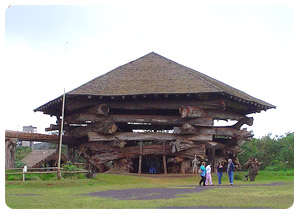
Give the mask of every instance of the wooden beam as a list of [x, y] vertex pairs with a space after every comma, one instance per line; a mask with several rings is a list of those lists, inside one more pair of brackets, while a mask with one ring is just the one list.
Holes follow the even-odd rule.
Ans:
[[90, 108], [86, 110], [83, 111], [86, 113], [100, 115], [107, 115], [109, 113], [110, 109], [108, 105], [106, 104], [99, 104], [101, 105], [97, 105]]
[[71, 137], [74, 137], [79, 138], [88, 136], [88, 133], [91, 132], [95, 132], [103, 134], [111, 134], [116, 132], [117, 128], [113, 121], [109, 120], [105, 121], [107, 122], [100, 123], [96, 123], [85, 126], [75, 128], [68, 132]]
[[239, 129], [245, 124], [251, 126], [253, 125], [254, 118], [252, 117], [245, 117], [239, 120], [238, 121], [237, 123], [231, 126], [232, 128]]
[[45, 129], [46, 132], [59, 130], [60, 129], [60, 125], [54, 124], [50, 124], [50, 127], [46, 128]]
[[90, 142], [113, 141], [116, 137], [120, 140], [129, 141], [146, 141], [150, 140], [163, 141], [171, 141], [179, 139], [182, 139], [192, 141], [212, 141], [212, 136], [213, 135], [204, 133], [205, 134], [199, 134], [187, 136], [180, 136], [173, 134], [169, 133], [151, 132], [137, 133], [139, 132], [119, 132], [109, 135], [105, 135], [99, 134], [95, 132], [89, 132], [88, 134], [88, 138]]
[[[10, 139], [15, 138], [21, 141], [23, 140], [26, 141], [31, 141], [44, 142], [53, 143], [57, 144], [59, 141], [59, 136], [57, 135], [52, 135], [36, 133], [31, 133], [21, 132], [17, 131], [5, 130], [5, 139]], [[63, 136], [63, 144], [75, 144], [79, 143], [76, 138], [69, 137], [67, 136]]]
[[48, 142], [56, 142], [56, 144], [59, 140], [59, 136], [57, 135], [49, 135], [45, 134], [33, 133], [22, 132], [16, 131], [6, 130], [5, 133], [5, 139], [8, 139], [15, 138], [21, 141], [23, 140], [26, 141], [31, 141]]
[[232, 111], [226, 110], [222, 110], [214, 109], [208, 110], [202, 109], [196, 106], [188, 106], [186, 107], [180, 107], [179, 110], [181, 117], [182, 118], [190, 118], [205, 117], [209, 117], [218, 120], [229, 120], [227, 119], [234, 120], [240, 120], [244, 118], [246, 116]]
[[227, 136], [237, 138], [235, 137], [240, 137], [244, 140], [247, 140], [253, 137], [253, 133], [248, 131], [247, 130], [246, 128], [241, 130], [238, 130], [234, 128], [228, 127], [215, 127], [211, 128], [201, 127], [196, 127], [189, 125], [191, 124], [186, 124], [182, 127], [174, 127], [174, 129], [173, 129], [175, 134], [184, 134], [188, 135], [191, 134], [210, 134], [214, 136]]
[[[185, 123], [188, 123], [195, 126], [213, 126], [213, 120], [211, 117], [195, 118], [180, 118], [180, 116], [174, 116], [152, 115], [141, 115], [115, 114], [110, 114], [108, 117], [116, 123], [148, 123], [160, 125], [181, 125]], [[65, 117], [65, 124], [69, 124], [86, 123], [87, 121], [94, 122], [102, 122], [108, 119], [106, 117], [90, 114], [80, 113], [76, 113]]]
[[93, 114], [83, 113], [74, 113], [70, 115], [67, 115], [65, 118], [65, 125], [70, 124], [77, 124], [89, 122], [104, 122], [108, 120], [109, 118], [106, 116], [102, 116]]
[[[225, 102], [222, 100], [216, 100], [212, 101], [193, 99], [189, 99], [177, 100], [179, 99], [171, 100], [165, 100], [163, 103], [160, 99], [152, 100], [136, 100], [133, 102], [129, 100], [124, 100], [118, 101], [120, 100], [107, 100], [106, 104], [112, 109], [138, 110], [161, 109], [178, 109], [183, 106], [198, 106], [204, 109], [225, 109]], [[101, 104], [103, 104], [103, 101], [99, 100], [79, 99], [69, 98], [66, 104], [66, 109], [71, 112], [77, 110]]]

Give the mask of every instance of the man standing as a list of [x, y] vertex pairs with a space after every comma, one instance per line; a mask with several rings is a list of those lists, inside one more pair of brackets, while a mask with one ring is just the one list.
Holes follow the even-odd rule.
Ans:
[[228, 162], [227, 171], [229, 179], [230, 185], [234, 185], [233, 184], [234, 171], [235, 167], [232, 161], [232, 159], [228, 159]]

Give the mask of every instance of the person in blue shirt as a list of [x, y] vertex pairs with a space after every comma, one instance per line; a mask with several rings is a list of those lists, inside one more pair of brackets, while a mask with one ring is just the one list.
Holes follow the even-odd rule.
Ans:
[[205, 162], [202, 162], [202, 164], [199, 170], [199, 174], [201, 178], [200, 183], [199, 181], [199, 185], [200, 187], [203, 182], [203, 186], [207, 186], [205, 184], [206, 178], [206, 171]]
[[232, 159], [228, 159], [228, 162], [227, 171], [229, 179], [230, 185], [233, 185], [234, 172], [235, 168], [234, 163], [233, 165]]

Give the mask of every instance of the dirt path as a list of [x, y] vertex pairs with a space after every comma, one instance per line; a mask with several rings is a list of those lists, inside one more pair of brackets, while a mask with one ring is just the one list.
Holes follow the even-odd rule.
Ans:
[[82, 194], [85, 195], [97, 197], [112, 198], [113, 198], [121, 200], [146, 200], [163, 199], [167, 199], [179, 197], [184, 197], [182, 196], [178, 196], [178, 194], [183, 194], [201, 192], [209, 189], [216, 188], [233, 188], [241, 186], [271, 186], [284, 185], [283, 181], [282, 183], [261, 184], [243, 185], [232, 185], [234, 186], [229, 185], [215, 186], [200, 186], [190, 185], [180, 186], [173, 188], [144, 188], [130, 189], [116, 190], [112, 190], [97, 192], [93, 192], [86, 194]]

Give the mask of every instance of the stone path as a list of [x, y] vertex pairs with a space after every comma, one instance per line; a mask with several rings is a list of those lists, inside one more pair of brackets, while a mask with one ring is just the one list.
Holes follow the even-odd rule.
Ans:
[[177, 194], [183, 194], [201, 192], [208, 189], [217, 188], [233, 188], [241, 186], [269, 186], [284, 185], [283, 181], [282, 183], [261, 184], [237, 185], [207, 186], [202, 186], [188, 185], [180, 186], [173, 188], [142, 188], [132, 189], [112, 190], [96, 192], [92, 192], [87, 194], [81, 194], [84, 195], [97, 197], [112, 198], [123, 200], [144, 200], [163, 199], [167, 199], [179, 197], [185, 197]]

